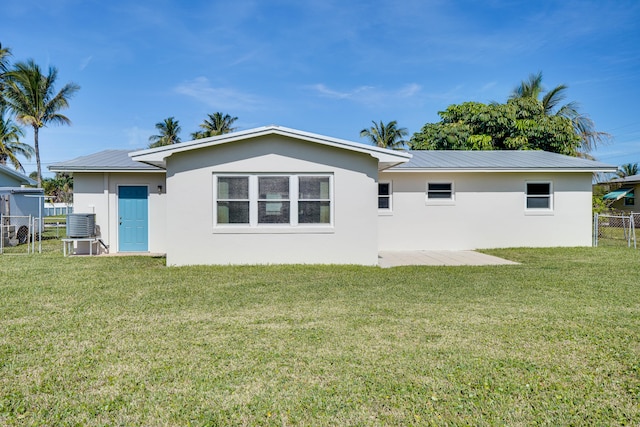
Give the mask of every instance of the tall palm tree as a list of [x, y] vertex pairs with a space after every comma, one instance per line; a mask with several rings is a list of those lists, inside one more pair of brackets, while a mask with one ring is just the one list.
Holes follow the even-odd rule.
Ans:
[[216, 112], [212, 114], [208, 114], [208, 118], [206, 118], [200, 126], [203, 130], [192, 133], [191, 136], [193, 139], [197, 139], [220, 135], [229, 133], [234, 131], [238, 128], [231, 127], [238, 117], [232, 117], [228, 114], [224, 114], [221, 112]]
[[589, 116], [579, 112], [579, 108], [577, 102], [572, 102], [562, 105], [562, 103], [566, 97], [567, 85], [559, 85], [548, 91], [545, 90], [542, 84], [542, 72], [535, 74], [531, 74], [528, 79], [523, 81], [514, 90], [510, 96], [511, 99], [516, 98], [533, 98], [540, 101], [544, 109], [546, 115], [555, 115], [569, 119], [573, 125], [574, 131], [581, 137], [581, 152], [576, 154], [581, 157], [590, 157], [588, 153], [595, 149], [597, 146], [609, 140], [612, 136], [605, 132], [596, 131], [595, 124]]
[[397, 121], [393, 120], [385, 125], [381, 120], [379, 124], [372, 120], [373, 125], [372, 127], [363, 129], [360, 132], [360, 137], [367, 137], [372, 144], [382, 148], [399, 149], [403, 147], [406, 142], [403, 138], [409, 134], [406, 128], [397, 128]]
[[158, 134], [149, 137], [149, 148], [153, 148], [180, 143], [182, 139], [177, 135], [182, 131], [178, 121], [173, 117], [169, 117], [163, 121], [155, 124], [155, 128], [158, 130]]
[[0, 42], [0, 109], [4, 104], [4, 96], [2, 95], [4, 91], [4, 77], [7, 70], [8, 70], [9, 64], [8, 58], [11, 56], [11, 52], [10, 48], [3, 48]]
[[621, 165], [616, 173], [618, 177], [622, 178], [635, 175], [638, 175], [639, 171], [638, 167], [638, 163], [629, 163]]
[[15, 123], [11, 119], [6, 113], [6, 109], [0, 106], [0, 164], [5, 165], [9, 162], [13, 165], [16, 170], [24, 172], [24, 169], [16, 155], [21, 155], [29, 161], [34, 153], [33, 148], [29, 145], [20, 141], [20, 139], [24, 134], [23, 130]]
[[71, 125], [71, 120], [58, 111], [69, 108], [69, 99], [79, 90], [79, 86], [74, 83], [65, 84], [60, 91], [56, 93], [54, 87], [57, 77], [57, 71], [56, 67], [49, 67], [47, 75], [43, 74], [39, 66], [32, 60], [24, 62], [17, 62], [5, 75], [5, 99], [9, 107], [14, 113], [18, 122], [32, 127], [34, 134], [34, 148], [36, 159], [38, 188], [42, 185], [41, 163], [39, 145], [39, 130], [49, 124]]

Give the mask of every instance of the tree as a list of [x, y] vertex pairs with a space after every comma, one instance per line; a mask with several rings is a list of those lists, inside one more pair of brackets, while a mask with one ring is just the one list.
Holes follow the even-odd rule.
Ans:
[[63, 173], [57, 172], [54, 178], [45, 178], [43, 181], [43, 188], [45, 195], [50, 197], [51, 202], [56, 203], [71, 203], [73, 200], [73, 176], [67, 173]]
[[5, 165], [9, 162], [13, 165], [16, 170], [24, 172], [24, 169], [16, 155], [21, 155], [29, 161], [34, 153], [33, 148], [29, 145], [20, 141], [20, 138], [24, 136], [23, 130], [14, 123], [6, 113], [6, 109], [0, 106], [0, 164]]
[[451, 150], [542, 150], [575, 156], [580, 145], [580, 137], [575, 133], [572, 122], [567, 118], [555, 115], [551, 116], [546, 115], [542, 103], [533, 98], [512, 98], [503, 104], [496, 103], [488, 104], [473, 102], [451, 105], [444, 111], [439, 112], [442, 121], [435, 123], [428, 123], [411, 137], [409, 144], [412, 149]]
[[178, 136], [181, 131], [179, 121], [174, 119], [174, 117], [169, 117], [163, 121], [155, 124], [155, 128], [160, 132], [156, 135], [149, 136], [149, 148], [153, 148], [180, 143], [181, 141], [180, 137]]
[[620, 166], [616, 174], [617, 174], [618, 177], [622, 178], [635, 175], [638, 175], [639, 171], [638, 167], [638, 163], [628, 163]]
[[588, 115], [580, 113], [578, 105], [575, 101], [562, 105], [562, 103], [566, 97], [567, 86], [563, 84], [557, 86], [549, 91], [545, 90], [542, 84], [542, 71], [537, 74], [531, 74], [528, 80], [522, 81], [519, 86], [515, 88], [509, 99], [520, 98], [530, 98], [538, 100], [542, 103], [545, 114], [549, 116], [554, 115], [567, 118], [571, 120], [574, 130], [581, 140], [581, 144], [580, 149], [575, 154], [581, 157], [590, 157], [588, 153], [595, 149], [598, 145], [607, 141], [611, 138], [610, 134], [604, 132], [596, 131], [595, 124]]
[[[0, 42], [0, 95], [3, 90], [3, 82], [4, 76], [8, 69], [9, 65], [8, 59], [11, 55], [11, 51], [10, 48], [3, 48]], [[4, 101], [2, 97], [0, 97], [0, 106]]]
[[191, 133], [191, 138], [196, 139], [205, 138], [229, 133], [234, 131], [238, 128], [231, 127], [238, 117], [232, 117], [228, 114], [224, 114], [221, 112], [216, 112], [213, 114], [208, 114], [208, 116], [199, 127], [204, 130]]
[[409, 133], [405, 128], [397, 128], [397, 121], [393, 120], [385, 125], [381, 120], [379, 124], [372, 120], [373, 125], [372, 127], [363, 129], [360, 132], [360, 137], [367, 137], [373, 145], [383, 148], [396, 149], [402, 148], [406, 142], [403, 138]]
[[49, 67], [47, 75], [43, 74], [39, 66], [32, 60], [24, 62], [17, 62], [5, 75], [5, 99], [9, 107], [14, 113], [18, 122], [32, 127], [34, 134], [34, 149], [36, 158], [38, 187], [42, 186], [42, 177], [39, 144], [39, 130], [49, 124], [71, 125], [71, 121], [59, 111], [69, 107], [69, 99], [79, 90], [79, 86], [74, 83], [68, 83], [56, 94], [54, 87], [58, 73], [56, 67]]

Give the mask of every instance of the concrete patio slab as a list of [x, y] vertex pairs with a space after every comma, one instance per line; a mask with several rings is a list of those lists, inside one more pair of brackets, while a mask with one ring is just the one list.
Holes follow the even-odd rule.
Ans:
[[508, 265], [517, 265], [518, 263], [497, 257], [469, 250], [462, 251], [383, 251], [379, 252], [379, 267], [386, 268], [399, 266], [418, 265], [443, 266], [461, 266]]

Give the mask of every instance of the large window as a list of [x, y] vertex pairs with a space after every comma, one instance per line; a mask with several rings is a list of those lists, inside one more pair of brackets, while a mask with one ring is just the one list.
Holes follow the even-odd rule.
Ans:
[[221, 174], [214, 177], [216, 210], [215, 225], [243, 225], [253, 227], [276, 225], [328, 225], [332, 223], [332, 204], [331, 175], [233, 175]]
[[550, 182], [528, 182], [526, 185], [526, 209], [531, 210], [552, 210], [552, 190]]

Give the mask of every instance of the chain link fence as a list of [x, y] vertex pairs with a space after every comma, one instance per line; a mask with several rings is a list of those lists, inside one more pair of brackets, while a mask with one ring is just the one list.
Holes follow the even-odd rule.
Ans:
[[594, 214], [594, 228], [593, 240], [594, 246], [623, 246], [637, 248], [636, 238], [636, 234], [635, 230], [637, 225], [640, 225], [640, 214], [636, 213], [628, 213], [599, 214]]
[[34, 219], [30, 216], [16, 216], [0, 215], [0, 222], [1, 235], [0, 242], [0, 254], [28, 254], [34, 252], [33, 243], [35, 243], [35, 238], [38, 234], [38, 225], [40, 221], [34, 223]]

